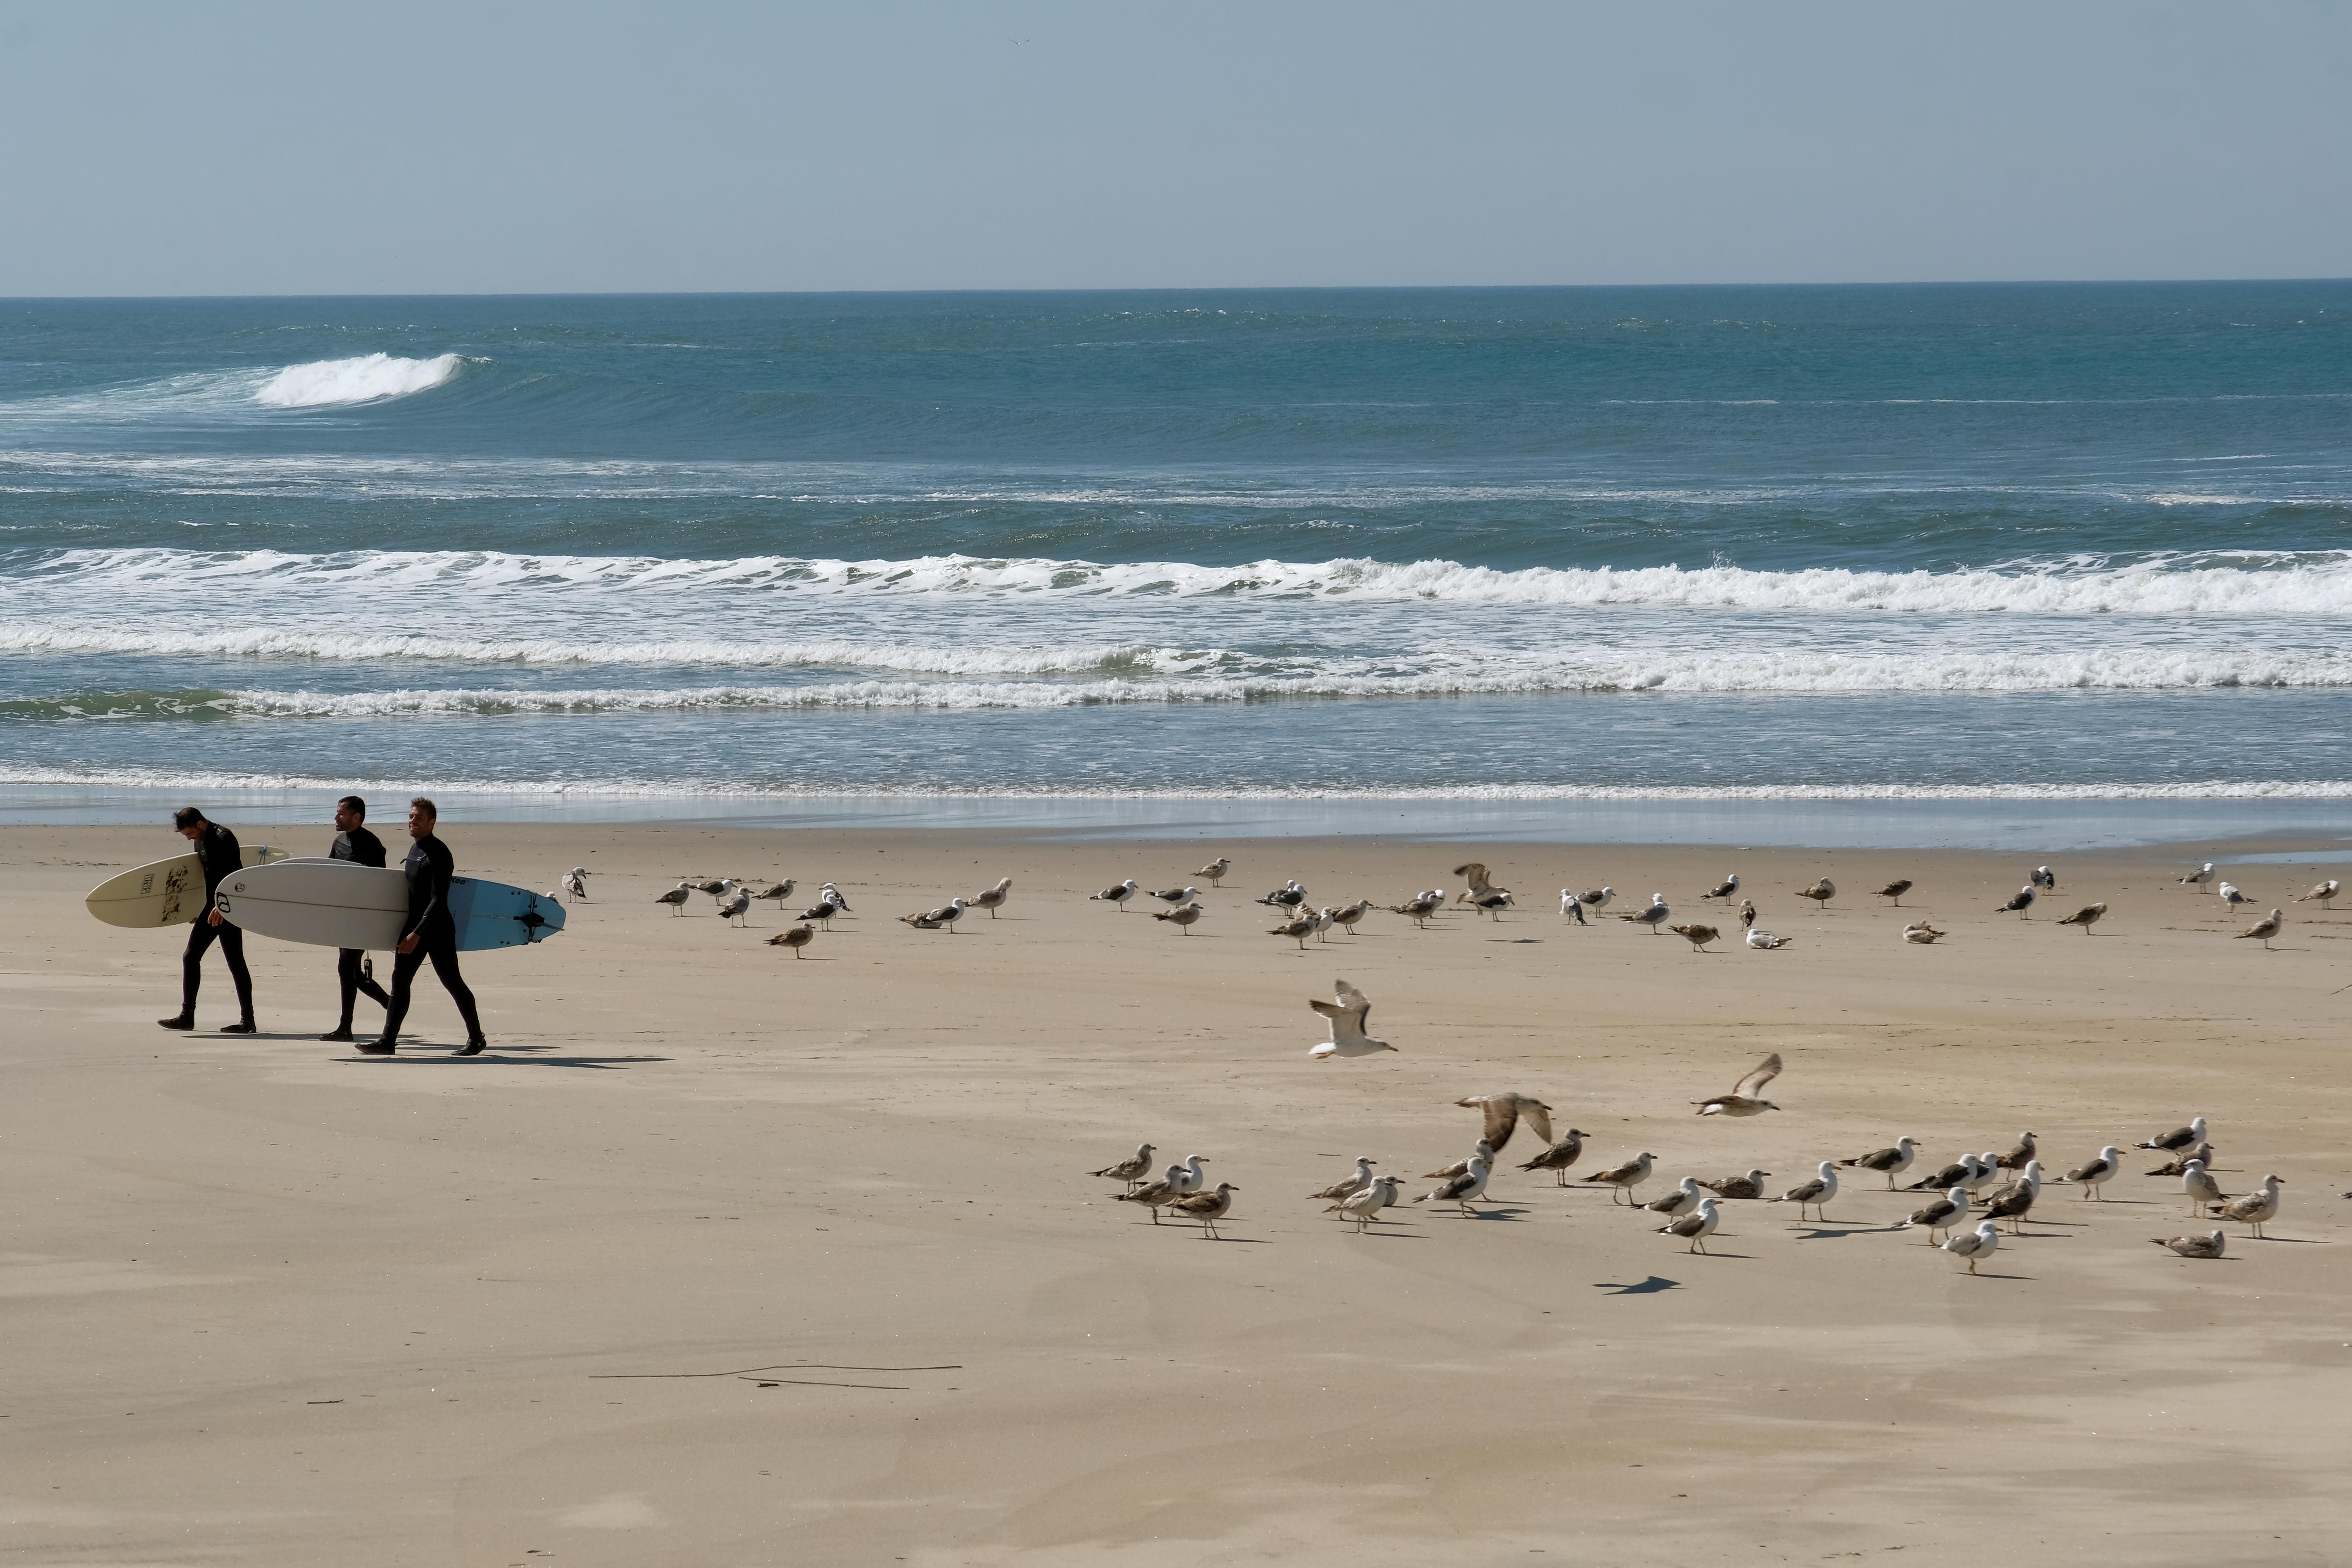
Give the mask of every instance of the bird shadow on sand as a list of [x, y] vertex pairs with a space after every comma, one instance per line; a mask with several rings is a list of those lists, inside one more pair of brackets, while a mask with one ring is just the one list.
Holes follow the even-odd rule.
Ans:
[[2298, 1245], [2326, 1245], [2324, 1238], [2310, 1238], [2260, 1237], [2241, 1237], [2239, 1240], [2251, 1244], [2256, 1242]]
[[1972, 1276], [1969, 1275], [1966, 1270], [1958, 1270], [1957, 1277], [2016, 1281], [2032, 1281], [2034, 1277], [1981, 1272]]
[[1680, 1281], [1653, 1275], [1641, 1281], [1632, 1284], [1596, 1282], [1592, 1288], [1602, 1289], [1615, 1295], [1652, 1294], [1680, 1288]]
[[1859, 1225], [1847, 1226], [1843, 1228], [1823, 1228], [1821, 1221], [1789, 1226], [1798, 1239], [1835, 1239], [1858, 1235], [1885, 1234], [1886, 1227]]

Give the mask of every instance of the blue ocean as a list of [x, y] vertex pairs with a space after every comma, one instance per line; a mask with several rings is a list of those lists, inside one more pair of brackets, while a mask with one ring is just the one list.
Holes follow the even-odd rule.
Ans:
[[56, 790], [404, 788], [615, 800], [992, 797], [1488, 800], [2345, 798], [2352, 776], [2352, 282], [0, 302], [0, 785]]

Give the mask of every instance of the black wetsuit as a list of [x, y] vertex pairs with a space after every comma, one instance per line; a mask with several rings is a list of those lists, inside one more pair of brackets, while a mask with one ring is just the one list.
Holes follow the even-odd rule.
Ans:
[[483, 1038], [474, 996], [459, 973], [455, 925], [448, 900], [455, 859], [436, 837], [429, 835], [415, 841], [403, 867], [409, 890], [409, 918], [403, 933], [419, 938], [415, 948], [396, 957], [392, 995], [380, 1044], [393, 1044], [411, 1003], [414, 978], [427, 958], [456, 1004], [466, 1025], [469, 1043]]
[[[374, 980], [362, 974], [362, 950], [339, 950], [338, 970], [341, 994], [341, 1018], [337, 1032], [346, 1034], [351, 1031], [357, 995], [365, 994], [381, 1005], [389, 1007], [390, 996]], [[381, 840], [364, 826], [338, 834], [331, 847], [329, 858], [373, 868], [384, 868], [387, 855]]]
[[220, 825], [209, 823], [193, 847], [202, 865], [205, 891], [204, 909], [198, 915], [183, 955], [183, 1016], [193, 1018], [202, 979], [201, 960], [215, 941], [219, 942], [237, 994], [241, 1021], [250, 1025], [253, 1018], [252, 982], [243, 953], [241, 930], [225, 920], [218, 927], [209, 922], [219, 883], [242, 868], [241, 848], [234, 833]]

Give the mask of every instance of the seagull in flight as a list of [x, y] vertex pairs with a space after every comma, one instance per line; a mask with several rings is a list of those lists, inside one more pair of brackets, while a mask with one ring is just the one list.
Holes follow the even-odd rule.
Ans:
[[1335, 1002], [1310, 999], [1308, 1006], [1329, 1021], [1330, 1039], [1311, 1048], [1309, 1058], [1318, 1062], [1334, 1057], [1355, 1058], [1399, 1049], [1388, 1042], [1368, 1037], [1364, 1028], [1371, 1005], [1370, 999], [1345, 978], [1335, 980]]
[[1774, 1103], [1757, 1097], [1782, 1071], [1782, 1060], [1777, 1052], [1769, 1055], [1740, 1079], [1731, 1092], [1695, 1103], [1702, 1108], [1696, 1114], [1747, 1117], [1781, 1109]]

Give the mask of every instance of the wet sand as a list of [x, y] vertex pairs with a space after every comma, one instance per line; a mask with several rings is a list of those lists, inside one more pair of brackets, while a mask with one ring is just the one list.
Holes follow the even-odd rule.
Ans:
[[[2030, 922], [1991, 912], [2042, 856], [1305, 840], [1227, 846], [1236, 866], [1191, 935], [1083, 896], [1122, 878], [1177, 884], [1220, 846], [646, 826], [495, 826], [449, 823], [462, 869], [541, 888], [586, 863], [592, 898], [549, 944], [467, 959], [493, 1050], [461, 1061], [455, 1011], [427, 976], [399, 1057], [370, 1061], [313, 1038], [333, 1020], [332, 952], [254, 940], [261, 1036], [218, 1037], [234, 1004], [215, 958], [194, 1037], [168, 1035], [182, 932], [120, 933], [87, 918], [79, 896], [110, 871], [173, 852], [166, 829], [0, 829], [0, 1173], [8, 1232], [0, 1246], [0, 1563], [1115, 1564], [1960, 1561], [2335, 1563], [2352, 1523], [2342, 1471], [2352, 1099], [2343, 1064], [2352, 919], [2285, 901], [2315, 879], [2303, 864], [2248, 866], [2236, 880], [2292, 921], [2268, 954], [2211, 898], [2170, 884], [2195, 847], [2069, 858]], [[2035, 1131], [2053, 1172], [2206, 1114], [2229, 1192], [2276, 1171], [2289, 1184], [2273, 1237], [2194, 1264], [2147, 1243], [2201, 1226], [2137, 1158], [2099, 1203], [2056, 1186], [1978, 1277], [1892, 1226], [1921, 1200], [1853, 1176], [1824, 1223], [1741, 1202], [1701, 1258], [1593, 1189], [1506, 1169], [1475, 1222], [1418, 1205], [1359, 1238], [1305, 1198], [1365, 1152], [1408, 1177], [1466, 1154], [1477, 1121], [1454, 1100], [1505, 1088], [1539, 1094], [1590, 1137], [1580, 1173], [1652, 1150], [1654, 1181], [1766, 1168], [1778, 1187], [1908, 1131], [1935, 1163]], [[1476, 854], [1523, 902], [1499, 923], [1450, 914], [1425, 933], [1385, 912], [1301, 955], [1248, 900], [1291, 874], [1328, 901], [1403, 899]], [[1556, 889], [1603, 883], [1737, 931], [1690, 897], [1735, 866], [1787, 950], [1689, 949], [1609, 917], [1566, 928]], [[651, 898], [686, 874], [835, 879], [856, 907], [799, 960], [761, 942], [783, 924], [766, 903], [737, 931], [698, 894], [676, 919]], [[1150, 1218], [1087, 1174], [1147, 1140], [1240, 1187], [1222, 1243]], [[1400, 1054], [1311, 1064], [1321, 1025], [1304, 1005], [1346, 975]], [[1735, 1121], [1690, 1112], [1777, 1049], [1780, 1112]], [[1004, 918], [928, 934], [891, 918], [1014, 877]], [[1931, 949], [1897, 940], [1912, 905], [1953, 934]], [[2095, 899], [2112, 912], [2087, 938], [2050, 920]], [[1815, 915], [1790, 890], [1826, 873], [1842, 893]], [[1866, 894], [1895, 875], [1918, 882], [1900, 911]]]

